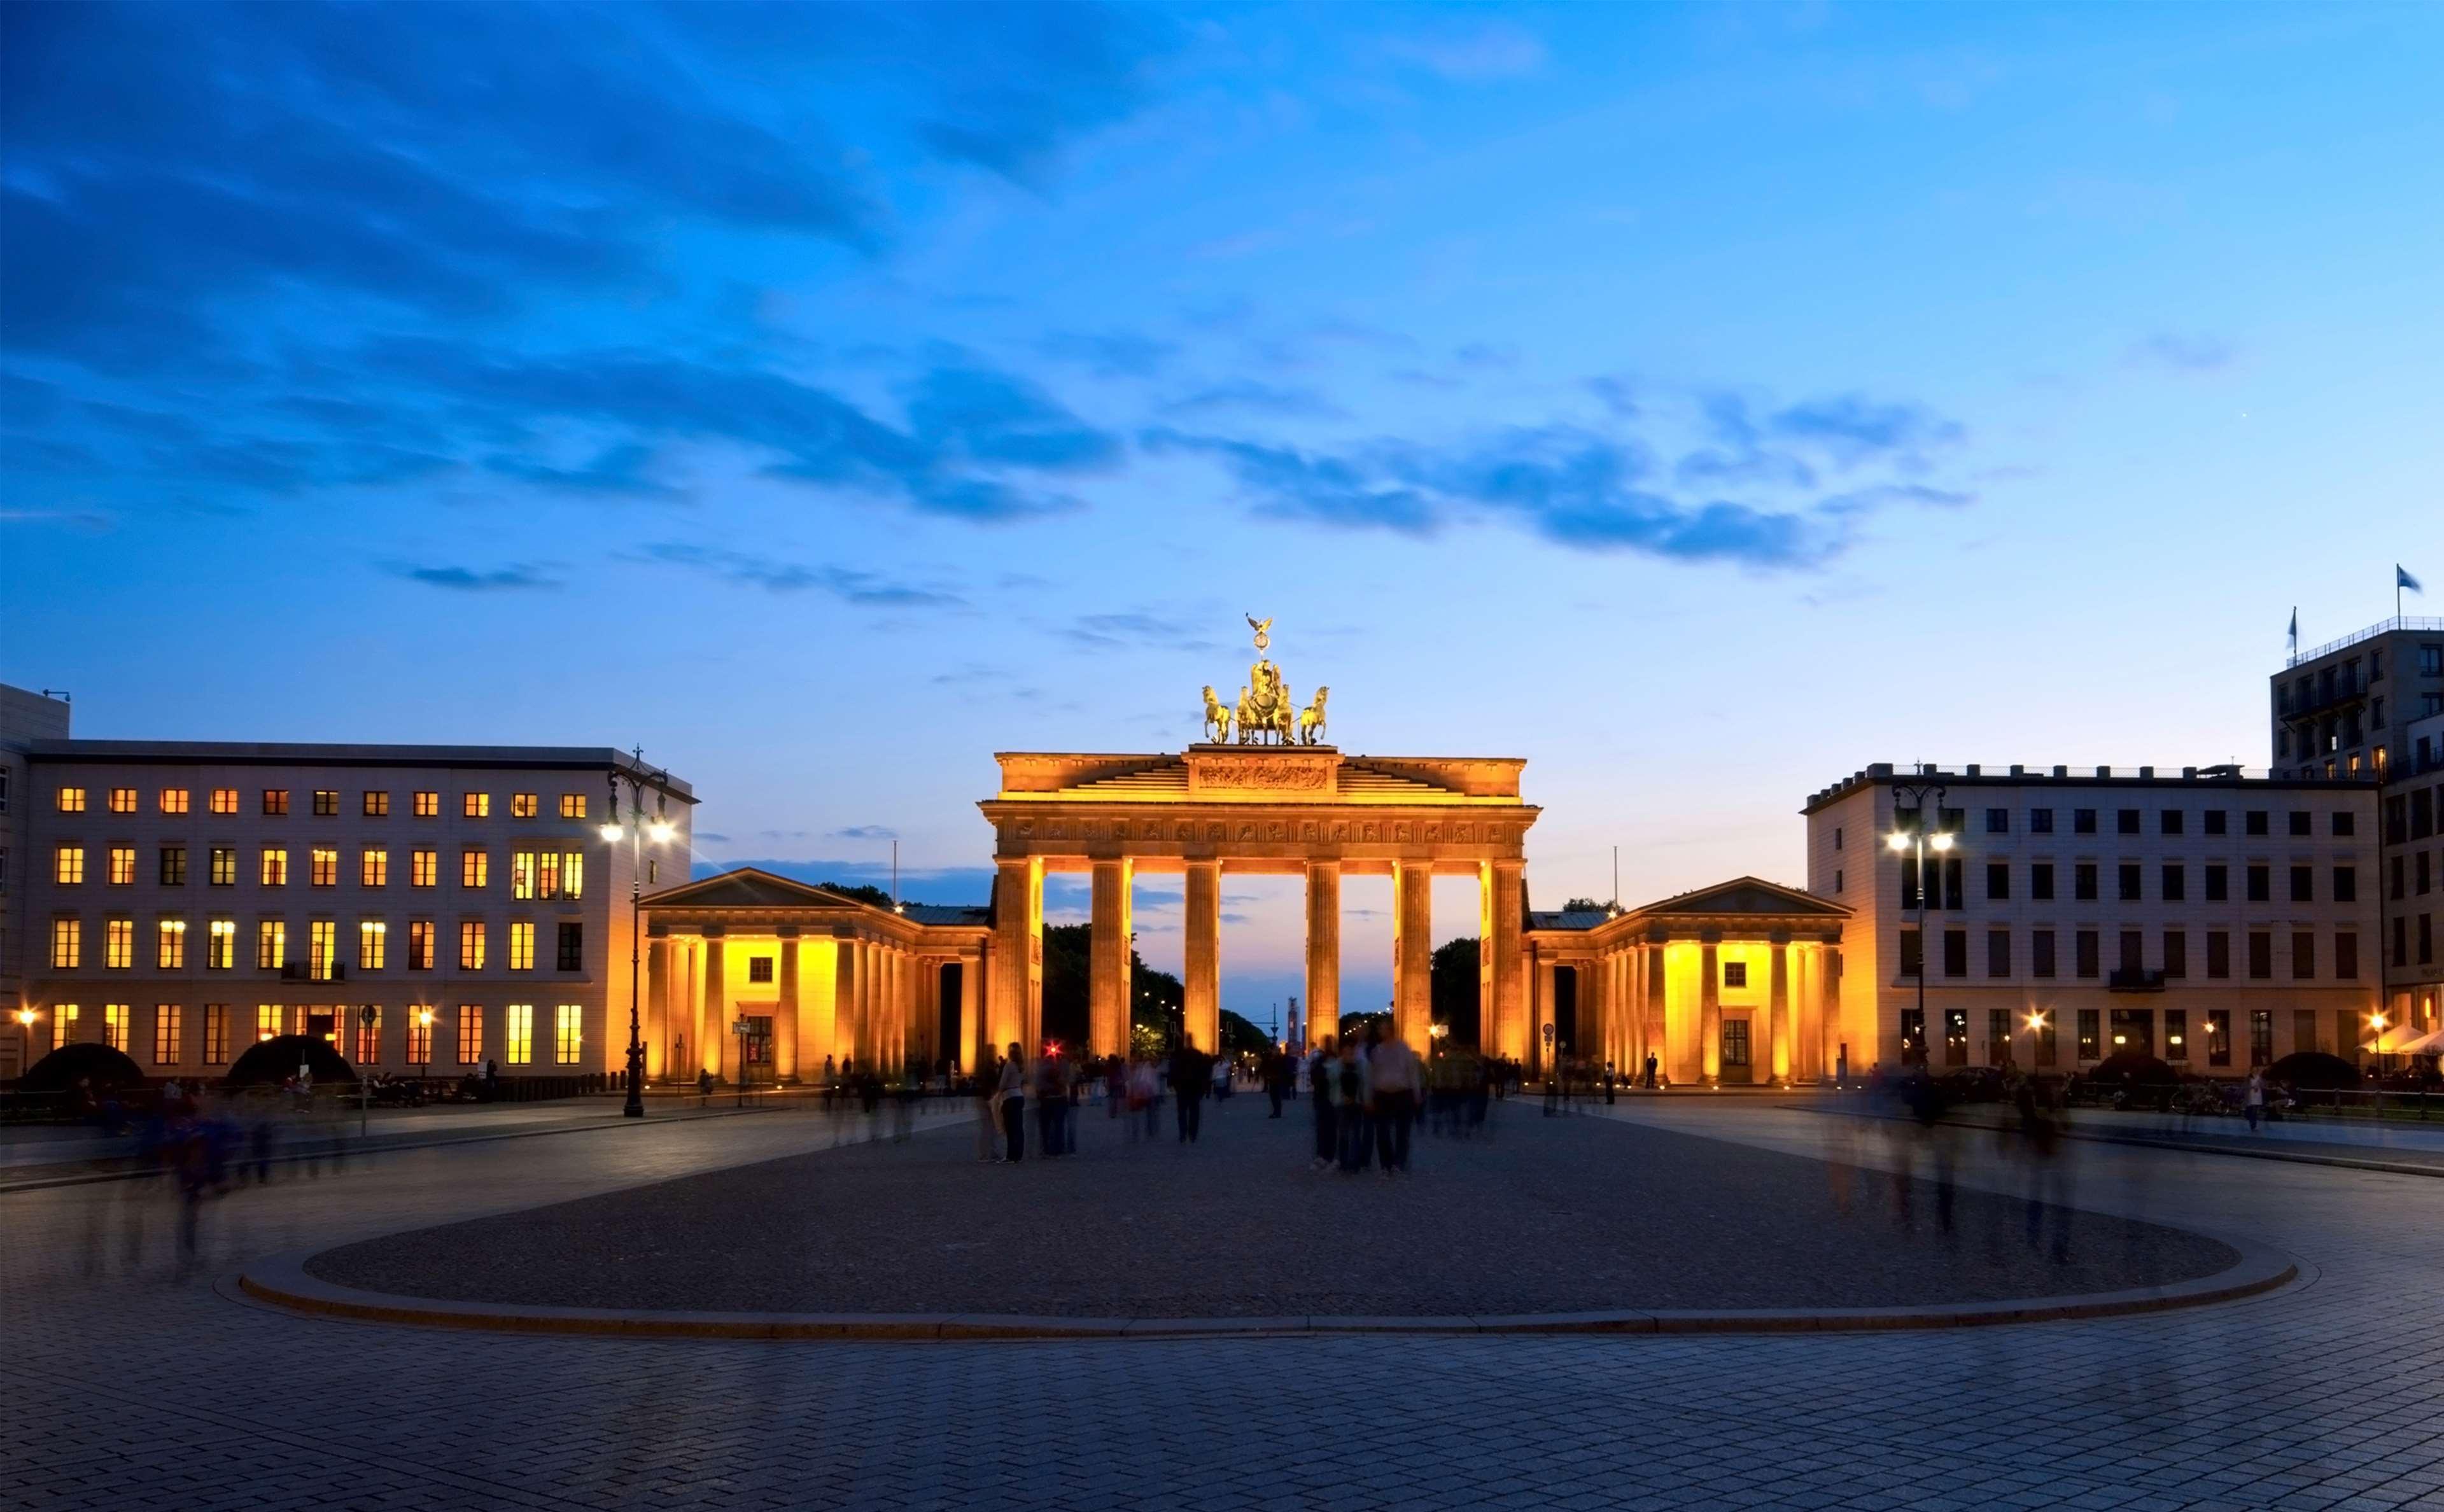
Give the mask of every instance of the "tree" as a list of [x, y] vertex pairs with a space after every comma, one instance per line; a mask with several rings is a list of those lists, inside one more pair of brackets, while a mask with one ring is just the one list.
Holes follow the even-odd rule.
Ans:
[[[1248, 1053], [1261, 1055], [1270, 1049], [1274, 1042], [1265, 1031], [1235, 1012], [1224, 1008], [1220, 1013], [1220, 1052], [1226, 1054]], [[1201, 1047], [1210, 1051], [1215, 1047]]]
[[1587, 897], [1573, 897], [1566, 900], [1562, 910], [1568, 913], [1584, 912], [1606, 912], [1607, 905]]
[[1481, 1043], [1480, 986], [1481, 947], [1478, 937], [1459, 937], [1447, 942], [1433, 952], [1430, 981], [1430, 1008], [1432, 1021], [1450, 1025], [1450, 1043], [1455, 1046], [1473, 1046]]
[[[1090, 1039], [1089, 982], [1092, 955], [1092, 924], [1048, 925], [1043, 930], [1043, 1037], [1072, 1047], [1085, 1046]], [[1132, 1047], [1157, 1053], [1170, 1049], [1182, 1015], [1185, 987], [1177, 976], [1150, 968], [1132, 949], [1132, 988], [1129, 1017]]]
[[885, 890], [870, 884], [842, 884], [833, 880], [815, 884], [825, 890], [885, 910], [893, 908], [893, 899]]

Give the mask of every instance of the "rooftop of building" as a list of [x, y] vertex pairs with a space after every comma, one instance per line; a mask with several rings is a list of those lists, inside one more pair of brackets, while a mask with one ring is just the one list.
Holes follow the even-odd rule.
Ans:
[[2091, 766], [1964, 764], [1956, 765], [1918, 763], [1900, 767], [1891, 763], [1875, 763], [1810, 795], [1802, 811], [1807, 814], [1858, 791], [1882, 785], [1927, 783], [1957, 787], [2058, 784], [2067, 787], [2252, 789], [2373, 789], [2377, 784], [2373, 773], [2329, 777], [2277, 775], [2268, 769], [2231, 764], [2174, 767], [2097, 765]]
[[682, 800], [694, 802], [691, 784], [613, 747], [157, 741], [65, 739], [33, 741], [26, 747], [28, 762], [196, 765], [261, 765], [520, 770], [615, 770], [637, 777]]
[[2386, 635], [2399, 633], [2444, 633], [2444, 618], [2395, 616], [2308, 650], [2295, 652], [2287, 658], [2284, 673], [2269, 674], [2278, 678], [2302, 666]]

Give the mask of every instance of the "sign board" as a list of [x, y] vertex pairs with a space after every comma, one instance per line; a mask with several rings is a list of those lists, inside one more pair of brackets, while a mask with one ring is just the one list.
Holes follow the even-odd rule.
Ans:
[[742, 1018], [732, 1023], [731, 1032], [737, 1037], [746, 1037], [752, 1032], [752, 1026], [749, 1020]]

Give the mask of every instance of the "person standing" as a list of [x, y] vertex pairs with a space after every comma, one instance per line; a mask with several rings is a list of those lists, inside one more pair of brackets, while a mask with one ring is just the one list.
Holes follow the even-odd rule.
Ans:
[[[994, 1162], [999, 1156], [997, 1138], [998, 1111], [996, 1105], [999, 1084], [999, 1060], [987, 1052], [986, 1063], [979, 1066], [974, 1076], [972, 1088], [977, 1134], [977, 1158], [983, 1162]], [[826, 1065], [828, 1078], [830, 1061], [827, 1057]]]
[[1644, 1073], [1643, 1083], [1646, 1090], [1652, 1091], [1657, 1089], [1658, 1063], [1657, 1057], [1651, 1050], [1644, 1059]]
[[2253, 1067], [2248, 1079], [2244, 1099], [2247, 1121], [2251, 1134], [2258, 1134], [2266, 1104], [2266, 1083], [2264, 1068]]
[[1307, 1076], [1314, 1123], [1314, 1148], [1312, 1166], [1317, 1172], [1328, 1169], [1337, 1158], [1338, 1147], [1334, 1079], [1338, 1061], [1331, 1037], [1325, 1036], [1307, 1060]]
[[1006, 1163], [1023, 1162], [1025, 1148], [1025, 1084], [1026, 1073], [1021, 1043], [1012, 1041], [1001, 1064], [996, 1089], [1002, 1126]]
[[1288, 1094], [1293, 1074], [1288, 1057], [1278, 1048], [1268, 1050], [1263, 1065], [1263, 1072], [1270, 1106], [1269, 1118], [1280, 1119], [1286, 1097]]
[[1048, 1159], [1067, 1153], [1064, 1122], [1068, 1109], [1065, 1060], [1058, 1048], [1037, 1059], [1034, 1077], [1035, 1112], [1038, 1125], [1040, 1156]]
[[1420, 1089], [1420, 1067], [1416, 1054], [1397, 1033], [1386, 1037], [1373, 1047], [1368, 1060], [1370, 1113], [1377, 1138], [1377, 1157], [1385, 1177], [1408, 1171], [1416, 1103]]
[[1213, 1060], [1197, 1049], [1193, 1039], [1183, 1036], [1171, 1060], [1169, 1080], [1176, 1101], [1177, 1143], [1196, 1142], [1200, 1132], [1202, 1101], [1212, 1086]]
[[1366, 1116], [1368, 1062], [1361, 1057], [1359, 1042], [1353, 1038], [1344, 1040], [1330, 1073], [1335, 1092], [1334, 1117], [1340, 1170], [1351, 1174], [1366, 1167], [1370, 1150]]

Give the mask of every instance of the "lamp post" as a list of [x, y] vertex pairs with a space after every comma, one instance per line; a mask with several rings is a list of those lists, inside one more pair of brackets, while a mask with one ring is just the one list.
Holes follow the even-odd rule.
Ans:
[[1953, 849], [1953, 837], [1946, 831], [1930, 836], [1927, 810], [1931, 799], [1939, 819], [1942, 801], [1948, 790], [1942, 784], [1896, 784], [1893, 788], [1896, 804], [1905, 792], [1915, 800], [1917, 821], [1911, 833], [1897, 829], [1888, 837], [1888, 848], [1897, 853], [1914, 853], [1916, 873], [1916, 915], [1918, 946], [1916, 968], [1916, 1002], [1921, 1064], [1928, 1064], [1926, 997], [1926, 972], [1929, 945], [1926, 928], [1927, 900], [1931, 891], [1926, 857], [1930, 850], [1941, 855]]
[[671, 839], [676, 830], [667, 820], [667, 771], [655, 774], [656, 802], [654, 817], [648, 821], [642, 802], [646, 780], [639, 746], [627, 774], [632, 820], [623, 826], [620, 806], [620, 771], [615, 767], [608, 776], [610, 810], [599, 832], [606, 843], [615, 845], [625, 838], [631, 846], [631, 985], [628, 1046], [626, 1060], [626, 1095], [621, 1116], [628, 1117], [643, 1117], [642, 1089], [644, 1058], [639, 1017], [640, 991], [642, 847], [649, 839], [657, 845]]
[[20, 1077], [23, 1078], [31, 1065], [31, 1028], [38, 1015], [35, 1009], [29, 1006], [21, 1006], [13, 1015], [21, 1029], [21, 1055]]

